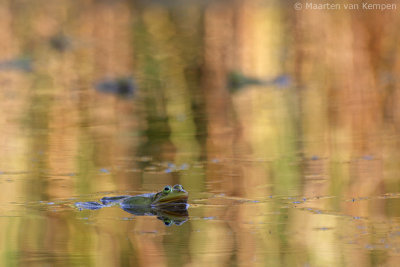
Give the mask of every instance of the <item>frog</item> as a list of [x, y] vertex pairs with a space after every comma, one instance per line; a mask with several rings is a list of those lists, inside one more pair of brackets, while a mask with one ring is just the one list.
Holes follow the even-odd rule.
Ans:
[[122, 196], [104, 197], [99, 201], [102, 203], [94, 202], [79, 202], [75, 203], [75, 206], [81, 209], [89, 209], [93, 210], [111, 206], [119, 204], [122, 208], [126, 208], [131, 210], [135, 208], [139, 210], [143, 208], [168, 208], [177, 207], [182, 208], [181, 206], [186, 207], [187, 203], [188, 196], [188, 192], [184, 190], [182, 185], [178, 184], [173, 186], [167, 185], [160, 192], [154, 193], [150, 193], [133, 196], [126, 195]]
[[188, 217], [187, 207], [188, 193], [181, 184], [177, 184], [173, 186], [167, 185], [160, 192], [143, 194], [134, 196], [125, 195], [121, 196], [103, 197], [100, 201], [101, 203], [92, 201], [86, 202], [78, 202], [74, 205], [81, 210], [89, 209], [90, 210], [95, 210], [107, 207], [118, 205], [125, 211], [138, 216], [156, 216], [158, 219], [163, 221], [166, 226], [175, 225], [180, 225], [187, 221]]

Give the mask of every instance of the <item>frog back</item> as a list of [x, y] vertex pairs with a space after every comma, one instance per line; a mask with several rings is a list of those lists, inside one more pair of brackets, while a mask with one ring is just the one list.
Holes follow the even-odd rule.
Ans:
[[155, 194], [156, 193], [147, 193], [149, 194], [144, 194], [130, 197], [123, 199], [121, 203], [122, 206], [149, 206], [152, 204]]

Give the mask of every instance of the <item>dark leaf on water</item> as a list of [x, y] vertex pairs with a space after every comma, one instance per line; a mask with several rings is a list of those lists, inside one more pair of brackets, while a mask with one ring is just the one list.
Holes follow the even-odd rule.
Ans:
[[96, 88], [99, 92], [108, 93], [114, 94], [124, 98], [128, 98], [133, 96], [134, 92], [136, 89], [136, 87], [132, 78], [117, 78], [119, 79], [107, 80], [103, 81], [96, 84]]
[[49, 41], [52, 48], [61, 52], [67, 51], [67, 50], [72, 48], [72, 40], [67, 36], [63, 34], [58, 34], [51, 37]]
[[32, 64], [32, 60], [28, 58], [16, 58], [14, 59], [0, 61], [0, 71], [10, 71], [14, 70], [28, 72], [32, 72], [33, 69]]
[[291, 82], [290, 76], [286, 74], [279, 75], [273, 78], [268, 78], [264, 79], [247, 76], [239, 72], [234, 71], [229, 73], [227, 79], [228, 87], [231, 92], [236, 92], [244, 87], [252, 85], [255, 86], [275, 86], [279, 88], [285, 88], [290, 86]]

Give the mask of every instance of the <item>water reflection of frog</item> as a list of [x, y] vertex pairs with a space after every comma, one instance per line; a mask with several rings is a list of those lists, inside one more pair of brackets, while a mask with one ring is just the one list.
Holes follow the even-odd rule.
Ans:
[[137, 216], [156, 216], [158, 219], [163, 221], [166, 226], [170, 226], [174, 224], [179, 226], [186, 222], [188, 218], [188, 213], [186, 205], [179, 204], [179, 205], [164, 207], [166, 208], [142, 208], [122, 207], [123, 210]]
[[167, 184], [162, 191], [155, 193], [151, 193], [134, 196], [126, 196], [104, 197], [100, 200], [102, 203], [94, 202], [79, 202], [75, 203], [75, 206], [82, 210], [83, 209], [87, 209], [94, 210], [119, 204], [123, 210], [138, 216], [156, 216], [168, 226], [173, 224], [180, 225], [184, 223], [187, 219], [188, 214], [187, 211], [187, 204], [188, 194], [181, 185], [177, 184], [172, 187]]

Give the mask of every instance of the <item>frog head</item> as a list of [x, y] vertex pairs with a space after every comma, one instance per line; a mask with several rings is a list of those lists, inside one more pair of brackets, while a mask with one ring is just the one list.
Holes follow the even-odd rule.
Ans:
[[187, 202], [188, 196], [188, 192], [183, 189], [182, 185], [178, 184], [177, 184], [172, 187], [169, 185], [165, 186], [163, 190], [155, 194], [151, 205], [176, 204], [186, 204]]

